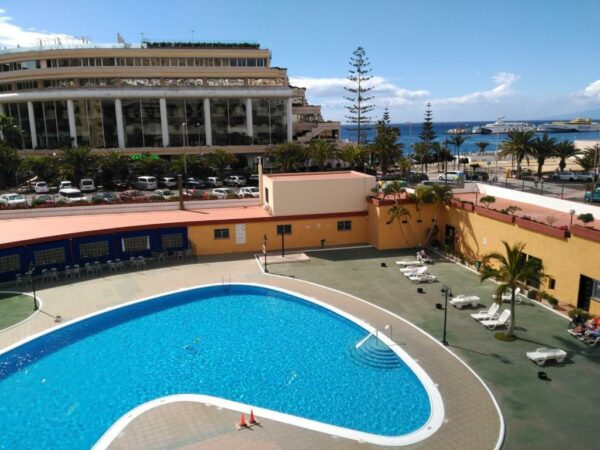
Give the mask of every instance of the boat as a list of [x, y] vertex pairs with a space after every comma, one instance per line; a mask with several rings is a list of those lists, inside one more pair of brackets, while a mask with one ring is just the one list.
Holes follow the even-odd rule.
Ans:
[[465, 128], [455, 128], [447, 130], [447, 134], [453, 135], [468, 134], [469, 130]]
[[481, 126], [475, 126], [474, 128], [473, 126], [471, 133], [474, 134], [490, 134], [491, 132], [490, 130]]
[[484, 129], [489, 133], [509, 133], [515, 131], [536, 131], [536, 127], [528, 124], [527, 122], [506, 122], [499, 118], [496, 122], [487, 124], [482, 126], [482, 133]]
[[556, 121], [538, 126], [538, 131], [543, 132], [573, 132], [596, 131], [600, 131], [600, 123], [594, 122], [590, 119], [577, 118], [569, 121]]

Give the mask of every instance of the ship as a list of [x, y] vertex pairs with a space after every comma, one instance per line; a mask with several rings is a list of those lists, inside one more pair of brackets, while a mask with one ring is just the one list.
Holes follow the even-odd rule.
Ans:
[[496, 122], [486, 124], [481, 127], [481, 134], [492, 133], [509, 133], [515, 131], [536, 131], [536, 127], [531, 125], [526, 122], [506, 122], [499, 118]]
[[569, 121], [557, 121], [550, 123], [542, 124], [538, 126], [538, 131], [543, 132], [581, 132], [600, 131], [600, 123], [594, 122], [590, 119], [577, 118]]

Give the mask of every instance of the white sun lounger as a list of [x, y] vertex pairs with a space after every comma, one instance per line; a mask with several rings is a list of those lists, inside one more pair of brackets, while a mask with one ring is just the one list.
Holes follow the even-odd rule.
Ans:
[[408, 277], [412, 282], [417, 283], [425, 283], [425, 282], [429, 283], [437, 281], [437, 277], [433, 275], [424, 273], [425, 274], [421, 274], [413, 276]]
[[[508, 301], [509, 303], [511, 300], [512, 292], [513, 291], [509, 289], [509, 290], [505, 292], [502, 296], [502, 302]], [[515, 290], [515, 302], [518, 303], [522, 303], [522, 299], [520, 295], [519, 295], [521, 290], [518, 286]]]
[[498, 327], [505, 327], [509, 323], [511, 314], [509, 309], [505, 309], [500, 315], [497, 319], [492, 319], [482, 320], [480, 323], [484, 326], [490, 330], [494, 330]]
[[424, 264], [418, 260], [399, 260], [395, 262], [397, 265], [405, 267], [416, 266], [421, 266]]
[[567, 354], [564, 350], [558, 349], [554, 349], [546, 348], [542, 347], [537, 349], [533, 352], [526, 352], [527, 357], [538, 365], [543, 366], [547, 361], [554, 360], [559, 363], [563, 363], [564, 359], [566, 358]]
[[465, 305], [470, 305], [474, 308], [479, 305], [480, 298], [476, 296], [470, 296], [460, 295], [451, 299], [449, 302], [458, 309], [462, 309]]
[[493, 303], [487, 311], [484, 311], [471, 314], [471, 317], [478, 321], [484, 320], [488, 320], [497, 318], [497, 313], [500, 307], [501, 306], [497, 303]]
[[402, 273], [408, 276], [411, 274], [425, 274], [428, 270], [429, 269], [425, 266], [421, 266], [423, 267], [409, 268], [405, 268], [399, 269], [401, 273]]

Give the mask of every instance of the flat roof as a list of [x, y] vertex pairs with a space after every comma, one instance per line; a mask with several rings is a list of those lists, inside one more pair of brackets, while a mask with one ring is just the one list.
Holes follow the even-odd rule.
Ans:
[[70, 215], [45, 217], [5, 219], [0, 220], [0, 249], [51, 241], [103, 234], [144, 229], [178, 227], [198, 225], [243, 223], [278, 220], [287, 220], [355, 215], [366, 215], [367, 211], [358, 211], [338, 213], [273, 217], [260, 206], [240, 206], [236, 207], [213, 208], [189, 210], [155, 211], [143, 212]]
[[355, 171], [336, 171], [334, 172], [309, 172], [293, 173], [271, 174], [262, 174], [265, 176], [274, 180], [279, 181], [294, 182], [314, 180], [328, 180], [351, 179], [375, 178], [371, 175]]

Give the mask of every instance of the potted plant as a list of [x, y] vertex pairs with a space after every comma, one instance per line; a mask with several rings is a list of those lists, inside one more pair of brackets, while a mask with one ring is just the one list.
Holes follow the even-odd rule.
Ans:
[[484, 204], [486, 208], [488, 208], [489, 210], [489, 205], [494, 203], [496, 202], [496, 198], [495, 197], [490, 195], [486, 195], [486, 196], [481, 197], [480, 202]]

